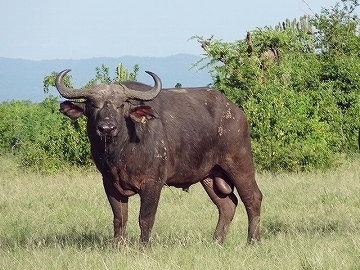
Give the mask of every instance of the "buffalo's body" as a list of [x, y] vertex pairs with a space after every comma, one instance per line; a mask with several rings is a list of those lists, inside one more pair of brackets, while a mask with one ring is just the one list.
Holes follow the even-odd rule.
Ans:
[[[228, 227], [234, 215], [237, 201], [233, 188], [235, 186], [247, 210], [249, 226], [248, 233], [248, 242], [259, 240], [260, 207], [262, 195], [255, 181], [247, 119], [242, 111], [218, 91], [207, 88], [197, 88], [161, 90], [161, 80], [151, 72], [156, 84], [154, 88], [135, 82], [125, 82], [118, 86], [98, 86], [90, 95], [82, 94], [76, 95], [77, 91], [65, 88], [62, 82], [63, 76], [69, 71], [64, 71], [57, 77], [57, 86], [60, 93], [67, 98], [86, 98], [85, 103], [66, 101], [61, 104], [61, 112], [74, 119], [83, 114], [88, 118], [87, 130], [91, 145], [91, 152], [96, 165], [103, 177], [103, 184], [114, 215], [114, 234], [116, 241], [124, 238], [127, 219], [128, 197], [138, 193], [141, 198], [139, 221], [141, 232], [141, 240], [145, 242], [149, 240], [162, 187], [167, 185], [186, 189], [194, 183], [201, 182], [208, 194], [219, 210], [219, 220], [214, 236], [219, 242], [223, 241]], [[153, 96], [139, 97], [125, 93], [122, 89], [129, 89], [147, 93], [154, 91]], [[65, 91], [73, 91], [69, 94]]]

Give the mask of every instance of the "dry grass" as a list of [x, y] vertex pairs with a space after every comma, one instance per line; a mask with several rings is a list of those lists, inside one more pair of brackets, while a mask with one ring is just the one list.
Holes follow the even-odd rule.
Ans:
[[228, 236], [223, 247], [212, 242], [212, 235], [217, 219], [217, 211], [199, 184], [191, 187], [189, 194], [173, 188], [164, 188], [159, 207], [151, 244], [145, 248], [138, 243], [139, 231], [137, 221], [140, 200], [135, 196], [130, 199], [128, 234], [128, 243], [120, 248], [113, 248], [111, 244], [112, 232], [112, 216], [98, 172], [76, 172], [52, 176], [45, 176], [21, 172], [10, 158], [0, 156], [0, 214], [0, 269], [360, 269], [360, 159], [356, 158], [337, 169], [322, 173], [283, 174], [277, 175], [264, 173], [257, 176], [259, 185], [264, 194], [262, 217], [262, 242], [254, 246], [246, 246], [246, 215], [243, 207], [240, 203]]

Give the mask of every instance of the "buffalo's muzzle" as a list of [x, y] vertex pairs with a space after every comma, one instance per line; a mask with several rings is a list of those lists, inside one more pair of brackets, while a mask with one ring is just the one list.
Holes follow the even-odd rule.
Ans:
[[99, 136], [104, 137], [115, 137], [118, 132], [118, 130], [116, 126], [108, 123], [103, 123], [105, 124], [99, 124], [97, 127], [97, 132]]

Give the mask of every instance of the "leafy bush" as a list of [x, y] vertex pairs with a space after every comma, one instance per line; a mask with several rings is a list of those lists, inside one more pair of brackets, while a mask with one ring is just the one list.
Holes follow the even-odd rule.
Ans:
[[20, 163], [25, 167], [35, 169], [42, 172], [55, 172], [69, 164], [82, 166], [91, 164], [91, 158], [89, 144], [86, 134], [86, 122], [84, 118], [77, 121], [72, 122], [58, 112], [59, 104], [56, 98], [49, 98], [44, 100], [39, 106], [37, 114], [32, 122], [38, 121], [41, 124], [36, 128], [42, 131], [35, 141], [29, 141], [22, 145], [20, 156]]
[[[250, 120], [253, 149], [256, 163], [259, 170], [290, 171], [325, 169], [335, 164], [338, 153], [352, 153], [357, 151], [357, 137], [360, 126], [359, 114], [360, 110], [360, 58], [359, 36], [355, 30], [360, 26], [357, 16], [352, 14], [358, 1], [344, 1], [344, 8], [340, 10], [339, 3], [331, 9], [323, 9], [322, 13], [313, 18], [303, 17], [299, 22], [289, 21], [275, 28], [267, 27], [249, 32], [246, 38], [232, 43], [227, 43], [217, 40], [212, 37], [208, 39], [198, 38], [210, 61], [215, 88], [223, 92], [234, 102], [243, 108]], [[351, 7], [345, 5], [351, 2]]]
[[[13, 153], [18, 159], [20, 165], [24, 168], [34, 170], [43, 173], [54, 173], [71, 165], [80, 166], [88, 166], [92, 163], [88, 138], [86, 132], [86, 120], [84, 117], [73, 121], [59, 112], [59, 103], [57, 97], [49, 96], [42, 102], [38, 104], [27, 101], [19, 101], [5, 102], [0, 105], [0, 153]], [[135, 65], [132, 73], [125, 69], [120, 62], [116, 70], [116, 75], [113, 80], [109, 74], [109, 68], [104, 65], [95, 68], [96, 74], [94, 79], [86, 85], [98, 83], [109, 83], [127, 80], [136, 80], [139, 69], [138, 65]], [[50, 87], [55, 85], [56, 72], [53, 72], [44, 78], [44, 92], [47, 93]], [[65, 76], [65, 84], [70, 87], [72, 85], [70, 76]]]
[[26, 101], [13, 101], [9, 103], [4, 103], [0, 105], [0, 117], [7, 121], [0, 121], [0, 133], [2, 134], [1, 147], [1, 152], [8, 152], [12, 153], [18, 157], [21, 165], [25, 168], [30, 168], [37, 171], [50, 173], [55, 172], [69, 164], [81, 166], [91, 164], [90, 152], [89, 145], [86, 134], [86, 124], [85, 119], [79, 119], [79, 121], [70, 122], [66, 117], [59, 113], [59, 104], [56, 97], [48, 97], [42, 103], [37, 104]]

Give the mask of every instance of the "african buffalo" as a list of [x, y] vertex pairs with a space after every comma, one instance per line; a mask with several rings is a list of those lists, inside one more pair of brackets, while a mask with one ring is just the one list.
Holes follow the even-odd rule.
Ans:
[[136, 82], [126, 82], [107, 85], [103, 84], [80, 89], [69, 88], [64, 85], [63, 78], [71, 70], [64, 70], [56, 77], [56, 86], [60, 94], [67, 99], [85, 99], [85, 102], [65, 101], [60, 105], [60, 112], [74, 120], [84, 114], [87, 118], [87, 131], [91, 146], [91, 151], [95, 164], [102, 175], [104, 188], [113, 212], [114, 238], [117, 243], [125, 240], [125, 231], [128, 218], [128, 198], [136, 193], [140, 195], [140, 204], [139, 224], [141, 231], [140, 241], [148, 243], [154, 222], [161, 191], [164, 185], [187, 189], [193, 184], [200, 182], [219, 211], [219, 217], [214, 236], [215, 241], [223, 242], [237, 206], [237, 198], [233, 192], [235, 186], [246, 209], [248, 217], [248, 243], [260, 240], [260, 211], [262, 196], [255, 180], [247, 118], [241, 110], [218, 91], [208, 88], [162, 89], [161, 79], [152, 72], [147, 72], [153, 79], [155, 83], [154, 87]]

